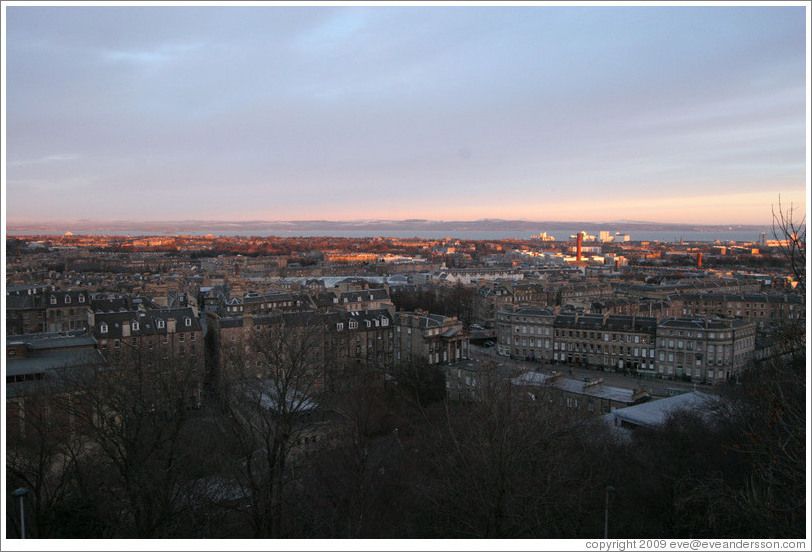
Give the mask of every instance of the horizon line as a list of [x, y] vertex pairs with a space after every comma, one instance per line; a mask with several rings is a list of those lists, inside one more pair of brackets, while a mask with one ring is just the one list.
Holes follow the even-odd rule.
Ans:
[[596, 225], [607, 224], [675, 226], [734, 227], [771, 225], [773, 222], [728, 222], [724, 223], [691, 221], [663, 222], [652, 220], [630, 220], [626, 219], [604, 220], [557, 220], [547, 219], [543, 220], [522, 218], [436, 219], [416, 218], [390, 219], [368, 218], [346, 219], [305, 218], [297, 219], [250, 219], [244, 220], [222, 219], [170, 219], [160, 220], [92, 219], [59, 219], [28, 221], [18, 220], [14, 221], [6, 220], [5, 229], [16, 227], [67, 225], [116, 225], [127, 224], [137, 226], [195, 224], [224, 224], [244, 226], [254, 224], [311, 224], [315, 223], [338, 224], [385, 224], [389, 223], [438, 224], [476, 223], [567, 224], [581, 224]]

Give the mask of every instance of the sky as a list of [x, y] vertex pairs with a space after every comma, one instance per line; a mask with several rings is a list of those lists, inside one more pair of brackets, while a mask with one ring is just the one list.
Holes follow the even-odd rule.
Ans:
[[397, 219], [472, 220], [487, 218], [539, 220], [642, 221], [718, 224], [765, 224], [779, 200], [805, 214], [808, 187], [807, 36], [808, 3], [730, 6], [494, 5], [387, 4], [151, 6], [147, 4], [49, 6], [4, 2], [4, 199], [6, 223], [72, 220], [315, 220]]

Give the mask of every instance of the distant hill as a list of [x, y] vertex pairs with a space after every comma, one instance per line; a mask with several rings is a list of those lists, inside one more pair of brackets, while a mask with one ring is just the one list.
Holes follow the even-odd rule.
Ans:
[[241, 221], [192, 220], [148, 222], [138, 221], [94, 221], [90, 220], [16, 223], [7, 221], [7, 232], [53, 234], [68, 231], [90, 233], [198, 233], [204, 231], [218, 234], [283, 231], [287, 233], [301, 231], [441, 231], [445, 232], [462, 231], [502, 232], [509, 231], [520, 231], [534, 233], [545, 231], [580, 229], [589, 232], [604, 230], [615, 232], [656, 231], [669, 232], [692, 231], [715, 232], [734, 230], [761, 232], [764, 225], [708, 225], [661, 223], [646, 221], [542, 221], [487, 219], [471, 221], [445, 221], [418, 219], [398, 220], [372, 220], [335, 221], [323, 220], [268, 221], [259, 220]]

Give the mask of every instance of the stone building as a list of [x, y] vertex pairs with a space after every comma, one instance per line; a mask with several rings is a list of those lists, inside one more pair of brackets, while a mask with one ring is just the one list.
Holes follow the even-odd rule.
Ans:
[[425, 359], [429, 365], [452, 363], [469, 358], [469, 335], [457, 318], [422, 312], [398, 312], [395, 317], [395, 334], [394, 338], [395, 352], [395, 361], [409, 361], [421, 359]]

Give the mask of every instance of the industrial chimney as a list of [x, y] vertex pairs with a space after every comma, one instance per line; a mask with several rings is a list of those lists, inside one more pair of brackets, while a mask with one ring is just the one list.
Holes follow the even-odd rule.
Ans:
[[583, 235], [579, 232], [577, 235], [577, 239], [576, 258], [579, 263], [582, 259], [582, 239]]

